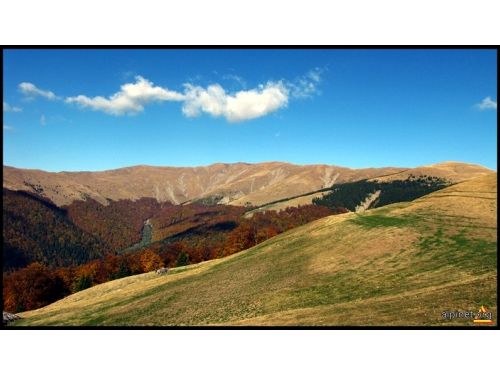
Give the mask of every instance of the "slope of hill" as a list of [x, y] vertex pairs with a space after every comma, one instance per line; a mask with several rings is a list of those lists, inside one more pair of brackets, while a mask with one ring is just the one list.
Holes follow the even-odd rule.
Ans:
[[312, 204], [314, 199], [323, 197], [324, 192], [312, 192], [310, 193], [301, 195], [297, 197], [292, 197], [265, 204], [249, 211], [245, 213], [245, 217], [252, 217], [255, 213], [259, 212], [272, 211], [280, 211], [289, 207], [297, 207]]
[[44, 201], [23, 192], [14, 192], [3, 188], [3, 271], [27, 266], [30, 262], [40, 262], [50, 266], [65, 266], [85, 263], [102, 255], [105, 247], [99, 239], [82, 230], [71, 222], [66, 216], [66, 212], [50, 203]]
[[447, 320], [441, 315], [445, 311], [467, 310], [476, 311], [484, 304], [496, 318], [497, 306], [497, 227], [496, 172], [457, 184], [410, 202], [393, 204], [360, 214], [350, 213], [323, 218], [275, 237], [246, 251], [225, 258], [174, 269], [166, 275], [144, 274], [113, 281], [82, 291], [41, 309], [20, 313], [21, 319], [15, 325], [321, 325], [474, 325], [470, 319]]
[[381, 168], [353, 169], [323, 165], [296, 165], [278, 162], [251, 164], [245, 163], [223, 164], [215, 164], [203, 167], [161, 167], [139, 166], [99, 172], [66, 172], [52, 173], [39, 170], [20, 169], [4, 166], [3, 173], [3, 186], [11, 190], [22, 190], [32, 192], [48, 198], [59, 206], [70, 204], [73, 200], [83, 200], [91, 198], [105, 205], [111, 200], [118, 200], [122, 199], [135, 200], [145, 197], [155, 198], [160, 202], [168, 201], [177, 204], [205, 197], [217, 197], [217, 203], [243, 205], [249, 203], [256, 205], [283, 198], [298, 195], [330, 186], [334, 183], [370, 178], [403, 171], [405, 168]]
[[477, 177], [487, 175], [493, 171], [480, 165], [458, 162], [444, 162], [405, 170], [405, 171], [394, 173], [379, 177], [375, 177], [369, 180], [375, 180], [381, 182], [400, 180], [407, 180], [411, 176], [415, 177], [430, 176], [448, 180], [451, 182], [459, 182], [468, 180]]

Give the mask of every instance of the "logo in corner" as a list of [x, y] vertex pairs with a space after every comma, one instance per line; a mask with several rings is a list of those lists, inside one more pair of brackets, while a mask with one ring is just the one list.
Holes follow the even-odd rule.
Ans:
[[488, 324], [486, 325], [493, 324], [492, 317], [492, 313], [488, 311], [487, 307], [483, 305], [482, 305], [473, 321], [475, 324], [479, 324], [483, 325]]

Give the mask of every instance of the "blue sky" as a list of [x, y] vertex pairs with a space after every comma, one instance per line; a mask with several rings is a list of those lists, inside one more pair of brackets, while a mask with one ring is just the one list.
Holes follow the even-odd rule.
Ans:
[[352, 167], [415, 166], [451, 160], [481, 164], [496, 170], [497, 100], [497, 52], [482, 50], [130, 50], [5, 50], [3, 58], [3, 149], [4, 165], [53, 171], [102, 170], [134, 165], [192, 166], [223, 162], [284, 161], [301, 164], [321, 163]]

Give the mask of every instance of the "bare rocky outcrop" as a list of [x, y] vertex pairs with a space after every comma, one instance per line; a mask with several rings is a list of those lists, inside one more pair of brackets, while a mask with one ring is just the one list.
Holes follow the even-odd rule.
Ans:
[[11, 313], [3, 311], [3, 325], [6, 325], [11, 322], [22, 318], [17, 315], [12, 313]]

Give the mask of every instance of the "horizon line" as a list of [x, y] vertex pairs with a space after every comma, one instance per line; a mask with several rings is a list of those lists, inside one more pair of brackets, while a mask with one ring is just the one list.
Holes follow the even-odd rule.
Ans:
[[424, 164], [413, 166], [394, 166], [390, 165], [386, 166], [375, 166], [353, 167], [334, 164], [320, 163], [295, 163], [284, 161], [270, 160], [272, 161], [250, 162], [239, 161], [233, 162], [218, 162], [202, 165], [163, 165], [141, 164], [137, 164], [113, 168], [94, 170], [50, 170], [38, 168], [20, 167], [3, 164], [4, 168], [8, 168], [39, 171], [50, 173], [93, 173], [114, 171], [123, 169], [143, 167], [160, 168], [185, 168], [189, 169], [200, 168], [205, 168], [220, 164], [229, 165], [244, 164], [248, 165], [267, 164], [271, 164], [275, 163], [282, 164], [286, 164], [296, 166], [322, 166], [337, 167], [351, 169], [371, 169], [394, 168], [403, 168], [408, 169], [426, 167], [432, 167], [440, 164], [453, 163], [473, 165], [483, 167], [492, 171], [497, 172], [497, 170], [478, 163], [474, 163], [468, 162], [447, 160], [428, 164]]

